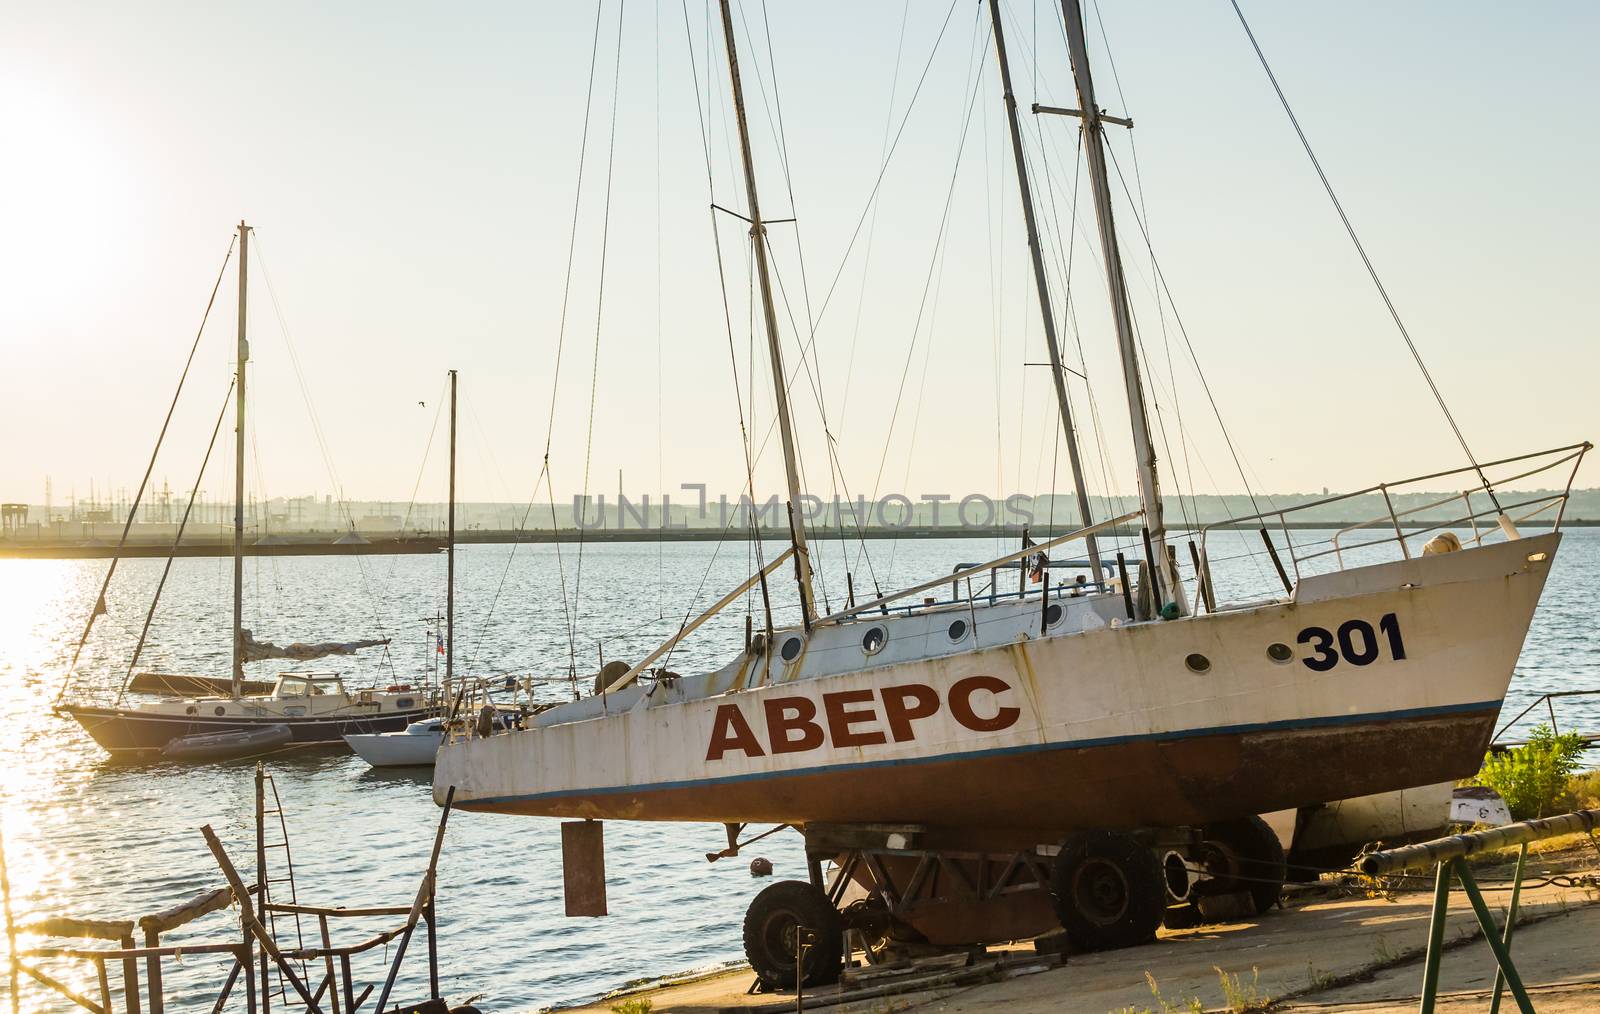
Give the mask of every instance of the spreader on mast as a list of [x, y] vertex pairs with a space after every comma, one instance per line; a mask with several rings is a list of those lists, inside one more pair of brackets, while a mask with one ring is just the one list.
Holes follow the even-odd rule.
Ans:
[[1126, 281], [1117, 241], [1103, 139], [1103, 116], [1097, 104], [1085, 40], [1080, 0], [1062, 0], [1070, 57], [1078, 94], [1084, 152], [1087, 160], [1112, 311], [1121, 359], [1137, 466], [1139, 492], [1151, 548], [1150, 574], [1157, 577], [1159, 596], [1184, 608], [1183, 588], [1165, 547], [1165, 531], [1154, 447], [1151, 440]]

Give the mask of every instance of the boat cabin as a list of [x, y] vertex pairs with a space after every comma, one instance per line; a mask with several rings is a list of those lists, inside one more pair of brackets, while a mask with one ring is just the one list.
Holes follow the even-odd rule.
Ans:
[[347, 695], [341, 676], [337, 673], [323, 671], [321, 672], [287, 672], [279, 674], [270, 696], [279, 699], [318, 696], [329, 694]]

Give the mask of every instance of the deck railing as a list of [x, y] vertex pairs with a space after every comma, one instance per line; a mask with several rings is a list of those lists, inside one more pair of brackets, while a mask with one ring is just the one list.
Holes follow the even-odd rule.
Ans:
[[[1516, 525], [1546, 518], [1553, 529], [1559, 530], [1577, 470], [1592, 444], [1583, 443], [1410, 477], [1291, 506], [1235, 517], [1199, 527], [1200, 563], [1206, 585], [1212, 589], [1210, 538], [1215, 531], [1256, 527], [1286, 594], [1291, 594], [1302, 575], [1302, 565], [1331, 556], [1336, 570], [1346, 569], [1345, 553], [1387, 547], [1406, 560], [1415, 554], [1409, 540], [1447, 531], [1470, 529], [1464, 540], [1477, 547], [1496, 537], [1516, 538]], [[1329, 538], [1297, 544], [1293, 532], [1316, 522], [1305, 514], [1343, 502], [1352, 502], [1375, 495], [1382, 497], [1384, 510], [1368, 519], [1344, 526]], [[1397, 510], [1395, 495], [1418, 492], [1421, 485], [1465, 476], [1478, 480], [1457, 493], [1420, 505]], [[1541, 474], [1559, 474], [1563, 466], [1571, 464], [1559, 488], [1520, 497], [1496, 491]], [[1383, 528], [1390, 534], [1353, 543], [1345, 541], [1353, 532]], [[1457, 503], [1461, 507], [1441, 520], [1435, 513]], [[1283, 539], [1282, 552], [1273, 534]]]

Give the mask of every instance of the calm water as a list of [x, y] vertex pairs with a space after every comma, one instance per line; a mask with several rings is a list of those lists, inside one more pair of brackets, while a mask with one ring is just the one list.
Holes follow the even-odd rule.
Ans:
[[[0, 712], [11, 735], [0, 784], [14, 905], [20, 919], [43, 913], [132, 919], [222, 883], [197, 829], [211, 823], [242, 867], [253, 855], [252, 763], [198, 767], [114, 765], [72, 722], [48, 712], [105, 561], [0, 561]], [[586, 998], [628, 981], [737, 959], [744, 906], [764, 882], [749, 878], [746, 859], [759, 853], [773, 859], [779, 877], [805, 876], [799, 836], [788, 832], [760, 843], [743, 858], [708, 864], [702, 855], [723, 845], [720, 826], [606, 825], [610, 918], [570, 921], [563, 916], [557, 821], [459, 813], [450, 822], [440, 873], [441, 965], [447, 996], [459, 1001], [477, 993], [489, 1011], [521, 1011]], [[466, 674], [534, 673], [552, 676], [547, 695], [560, 697], [571, 651], [581, 673], [594, 672], [598, 658], [635, 660], [672, 630], [688, 608], [702, 609], [753, 570], [749, 546], [606, 544], [584, 549], [580, 584], [575, 547], [475, 547], [459, 556], [458, 670]], [[409, 903], [439, 818], [425, 779], [373, 772], [352, 756], [330, 753], [276, 760], [271, 765], [285, 802], [301, 902], [356, 905]], [[442, 608], [443, 559], [370, 557], [248, 561], [246, 619], [258, 638], [306, 641], [392, 635], [392, 649], [338, 662], [352, 684], [413, 682], [435, 664], [425, 618]], [[1510, 707], [1547, 690], [1600, 686], [1600, 660], [1588, 640], [1600, 619], [1592, 587], [1600, 574], [1600, 529], [1574, 529], [1568, 534], [1519, 665]], [[184, 560], [174, 566], [143, 667], [226, 674], [231, 560]], [[161, 562], [124, 561], [81, 669], [95, 685], [120, 683]], [[993, 541], [970, 539], [871, 544], [871, 563], [852, 562], [859, 590], [908, 584], [992, 554]], [[1270, 589], [1271, 572], [1255, 537], [1223, 532], [1211, 548], [1220, 587], [1240, 597]], [[206, 1010], [227, 966], [199, 956], [165, 965], [169, 1010]], [[671, 660], [675, 670], [720, 663], [743, 641], [743, 609], [734, 607]], [[168, 941], [215, 939], [237, 932], [231, 913], [218, 913], [187, 927]], [[1600, 730], [1600, 701], [1578, 699], [1558, 712], [1564, 722]], [[423, 995], [425, 963], [421, 948], [413, 949], [397, 1000]], [[843, 588], [840, 549], [822, 546], [827, 592], [836, 606]], [[27, 986], [25, 1010], [66, 1010], [66, 1001]], [[580, 590], [577, 635], [569, 642], [562, 593]], [[61, 965], [61, 975], [84, 992], [92, 988], [92, 969]], [[380, 948], [356, 968], [375, 978], [388, 959]], [[785, 571], [773, 581], [775, 597], [791, 600]], [[347, 939], [385, 924], [346, 927]]]

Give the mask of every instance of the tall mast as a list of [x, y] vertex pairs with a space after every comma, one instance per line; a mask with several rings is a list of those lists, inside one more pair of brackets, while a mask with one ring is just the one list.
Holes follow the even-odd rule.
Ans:
[[236, 419], [233, 554], [233, 597], [231, 693], [234, 700], [242, 696], [244, 653], [242, 638], [242, 610], [246, 405], [246, 367], [249, 357], [246, 322], [247, 315], [248, 242], [249, 228], [242, 220], [239, 225], [239, 261], [236, 372]]
[[453, 369], [449, 371], [450, 385], [450, 420], [449, 485], [447, 563], [446, 642], [445, 697], [449, 697], [453, 684], [453, 635], [455, 547], [456, 473], [457, 376], [457, 371]]
[[766, 230], [760, 211], [754, 165], [736, 49], [733, 19], [729, 0], [721, 0], [720, 4], [731, 83], [741, 148], [753, 249], [763, 307], [763, 315], [775, 390], [777, 415], [782, 442], [789, 498], [789, 513], [792, 542], [794, 546], [803, 622], [808, 629], [815, 613], [810, 562], [804, 525], [800, 512], [802, 504], [796, 448], [775, 306], [767, 257]]
[[1087, 52], [1080, 0], [1062, 0], [1071, 63], [1078, 93], [1083, 140], [1095, 202], [1100, 241], [1123, 372], [1137, 466], [1139, 493], [1154, 559], [1150, 561], [1151, 575], [1160, 575], [1165, 596], [1183, 606], [1182, 586], [1168, 558], [1154, 447], [1151, 440], [1126, 283], [1116, 235], [1104, 147], [1102, 115], [1097, 104]]
[[[1003, 31], [999, 0], [990, 0], [989, 6], [1019, 189], [1038, 298], [1061, 423], [1066, 441], [1082, 526], [1087, 527], [1093, 523], [1081, 462], [1078, 442], [1066, 389], [1063, 364], [1038, 232], [1030, 182], [1025, 161], [1023, 145]], [[1102, 578], [1097, 540], [1091, 535], [1086, 538], [1086, 549], [1096, 582]]]

